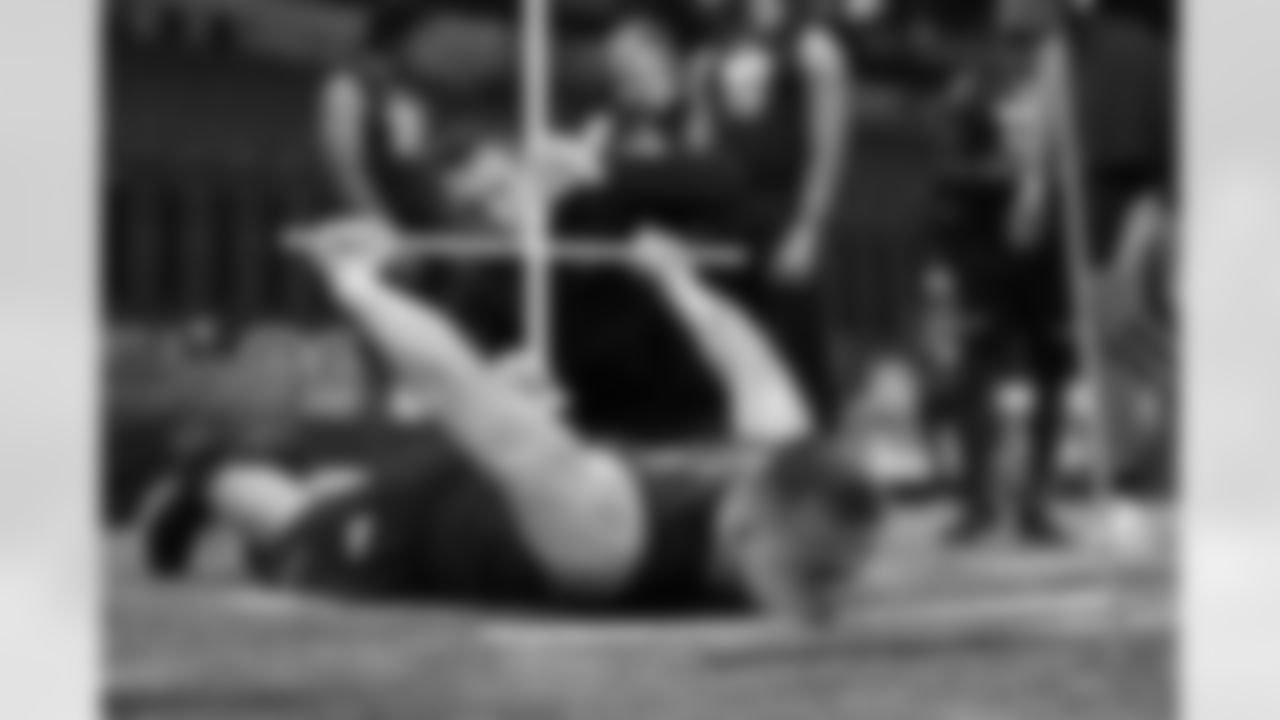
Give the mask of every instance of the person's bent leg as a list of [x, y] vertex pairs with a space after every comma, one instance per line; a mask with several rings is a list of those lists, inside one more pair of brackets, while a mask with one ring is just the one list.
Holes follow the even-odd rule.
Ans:
[[502, 488], [535, 554], [567, 591], [606, 595], [626, 582], [643, 553], [645, 528], [640, 498], [629, 469], [616, 457], [584, 443], [544, 402], [520, 390], [484, 361], [449, 320], [434, 308], [408, 296], [383, 279], [379, 254], [390, 255], [389, 250], [358, 246], [374, 228], [354, 228], [355, 236], [337, 240], [353, 242], [357, 246], [321, 254], [318, 265], [335, 299], [405, 380], [439, 401], [441, 427]]
[[788, 370], [782, 357], [753, 319], [702, 279], [676, 242], [656, 235], [649, 235], [638, 240], [637, 258], [659, 292], [685, 327], [696, 348], [713, 370], [727, 396], [732, 435], [740, 439], [770, 443], [781, 443], [808, 436], [814, 428], [813, 417], [796, 380]]

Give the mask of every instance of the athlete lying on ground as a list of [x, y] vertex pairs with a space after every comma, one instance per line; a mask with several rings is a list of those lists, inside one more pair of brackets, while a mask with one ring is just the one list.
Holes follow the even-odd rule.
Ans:
[[398, 238], [382, 224], [360, 220], [322, 226], [295, 249], [317, 272], [334, 298], [407, 384], [433, 399], [442, 440], [423, 437], [420, 453], [370, 458], [344, 473], [329, 465], [326, 477], [301, 482], [278, 457], [245, 455], [217, 460], [207, 487], [215, 512], [263, 552], [262, 576], [301, 590], [394, 599], [437, 598], [607, 611], [676, 611], [750, 605], [809, 619], [829, 618], [873, 535], [878, 515], [873, 496], [836, 443], [810, 438], [811, 420], [792, 379], [751, 321], [704, 285], [676, 245], [651, 236], [636, 243], [634, 264], [681, 319], [732, 397], [731, 429], [711, 460], [693, 465], [592, 441], [562, 421], [556, 407], [536, 385], [481, 358], [453, 324], [433, 307], [395, 288], [384, 273], [396, 254]]

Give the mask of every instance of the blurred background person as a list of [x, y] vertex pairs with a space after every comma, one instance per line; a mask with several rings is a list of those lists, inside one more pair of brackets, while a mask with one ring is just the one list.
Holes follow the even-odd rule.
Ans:
[[[424, 28], [444, 9], [427, 4], [396, 0], [370, 11], [360, 44], [349, 58], [337, 64], [322, 86], [319, 118], [321, 149], [343, 211], [376, 216], [423, 241], [426, 234], [463, 221], [473, 226], [484, 217], [484, 205], [507, 189], [491, 182], [474, 183], [475, 176], [485, 174], [486, 149], [473, 143], [445, 137], [438, 105], [433, 102], [428, 86], [413, 69], [414, 50]], [[500, 342], [511, 334], [513, 293], [507, 291], [511, 273], [486, 267], [405, 265], [397, 270], [417, 291], [432, 294], [468, 320], [486, 342]], [[367, 356], [378, 388], [386, 389], [387, 374], [375, 356]]]
[[[408, 4], [394, 4], [370, 14], [360, 42], [352, 56], [337, 65], [322, 84], [318, 117], [320, 149], [342, 212], [372, 215], [403, 230], [421, 232], [442, 220], [442, 203], [433, 172], [432, 108], [408, 68], [411, 42], [420, 26], [423, 11]], [[380, 396], [391, 394], [390, 374], [375, 353], [363, 352], [372, 376], [373, 393]], [[416, 284], [425, 284], [425, 279], [419, 276]]]
[[739, 214], [725, 230], [751, 253], [751, 271], [737, 275], [729, 284], [750, 311], [764, 322], [798, 373], [823, 423], [830, 424], [840, 402], [832, 368], [831, 324], [822, 271], [829, 246], [842, 231], [850, 198], [843, 197], [849, 172], [850, 141], [854, 122], [854, 86], [848, 57], [820, 3], [777, 0], [704, 0], [702, 7], [713, 20], [711, 36], [693, 62], [694, 103], [692, 123], [694, 140], [734, 163], [745, 187], [739, 202]]
[[941, 240], [960, 280], [966, 309], [973, 319], [965, 334], [962, 365], [951, 400], [960, 431], [963, 465], [960, 471], [961, 515], [949, 539], [962, 543], [975, 541], [994, 529], [1001, 513], [1000, 480], [995, 460], [1001, 443], [997, 390], [1014, 375], [1030, 384], [1035, 398], [1028, 423], [1030, 449], [1025, 478], [1021, 478], [1016, 521], [1020, 535], [1033, 542], [1051, 544], [1062, 541], [1062, 532], [1049, 513], [1047, 496], [1061, 426], [1063, 401], [1071, 376], [1073, 355], [1065, 256], [1060, 242], [1026, 232], [1030, 222], [1040, 222], [1050, 178], [1044, 165], [1046, 120], [1036, 115], [1052, 107], [1036, 95], [1031, 49], [1021, 36], [1005, 35], [1001, 61], [965, 101], [958, 118], [963, 169], [950, 176], [950, 191], [958, 215]]
[[[740, 210], [737, 172], [708, 152], [695, 152], [689, 140], [689, 107], [685, 65], [689, 38], [683, 18], [643, 5], [621, 12], [603, 31], [597, 47], [603, 62], [605, 90], [603, 101], [563, 138], [558, 160], [572, 179], [554, 211], [558, 233], [623, 241], [645, 228], [659, 227], [692, 242], [720, 227]], [[667, 309], [629, 273], [598, 269], [581, 272], [566, 268], [558, 272], [560, 307], [558, 359], [579, 402], [575, 410], [584, 424], [630, 437], [675, 440], [705, 435], [716, 428], [724, 410], [719, 390]]]
[[[1077, 316], [1067, 256], [1069, 212], [1075, 212], [1065, 193], [1076, 192], [1082, 200], [1087, 273], [1100, 276], [1111, 263], [1125, 217], [1150, 192], [1158, 192], [1168, 174], [1169, 107], [1160, 49], [1149, 35], [1121, 20], [1082, 11], [1055, 0], [1009, 0], [998, 5], [999, 53], [985, 80], [972, 85], [958, 116], [967, 169], [950, 177], [950, 200], [958, 211], [942, 242], [960, 281], [971, 325], [965, 339], [963, 367], [951, 405], [961, 431], [960, 516], [949, 538], [961, 544], [977, 540], [995, 528], [1001, 510], [1000, 477], [992, 460], [1001, 441], [994, 394], [1012, 372], [1027, 380], [1034, 396], [1028, 419], [1028, 458], [1018, 473], [1014, 512], [1018, 536], [1036, 545], [1057, 545], [1067, 539], [1051, 510], [1065, 421], [1067, 390], [1074, 379], [1106, 384], [1106, 378], [1082, 377], [1086, 368], [1079, 360]], [[1053, 65], [1056, 48], [1066, 47], [1072, 85], [1064, 85], [1062, 67]], [[1065, 184], [1064, 162], [1080, 168], [1078, 188]], [[1090, 332], [1099, 332], [1102, 318], [1090, 316]], [[1074, 117], [1063, 115], [1064, 100], [1071, 100]], [[1069, 148], [1066, 128], [1073, 128], [1077, 141]]]

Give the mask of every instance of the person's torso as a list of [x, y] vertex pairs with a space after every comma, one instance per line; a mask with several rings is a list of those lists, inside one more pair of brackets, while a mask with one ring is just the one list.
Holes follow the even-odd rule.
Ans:
[[[956, 154], [956, 173], [945, 184], [945, 202], [956, 221], [944, 228], [942, 242], [963, 273], [965, 282], [989, 283], [993, 272], [1004, 273], [1013, 269], [1045, 266], [1054, 254], [1054, 245], [1047, 236], [1030, 244], [1015, 244], [1009, 232], [1020, 178], [1027, 172], [1046, 172], [1049, 167], [1043, 160], [1051, 142], [1052, 109], [1038, 77], [1029, 74], [1008, 80], [958, 119], [966, 136]], [[1049, 177], [1050, 188], [1057, 188], [1057, 177]], [[1051, 198], [1049, 205], [1051, 213], [1055, 204]], [[1050, 216], [1047, 226], [1056, 221]]]
[[381, 197], [396, 221], [411, 227], [428, 224], [438, 216], [438, 193], [432, 173], [431, 132], [428, 109], [415, 84], [392, 69], [357, 67], [351, 70], [364, 94], [364, 116], [361, 120], [363, 153], [367, 172]]
[[1078, 24], [1070, 38], [1071, 65], [1078, 137], [1085, 172], [1103, 182], [1124, 182], [1128, 176], [1140, 175], [1142, 181], [1158, 180], [1157, 176], [1166, 171], [1173, 142], [1174, 114], [1169, 50], [1158, 37], [1133, 23], [1118, 18], [1100, 17]]

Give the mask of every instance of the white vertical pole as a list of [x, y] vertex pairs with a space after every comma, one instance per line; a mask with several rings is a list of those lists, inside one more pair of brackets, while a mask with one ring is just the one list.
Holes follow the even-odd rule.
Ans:
[[522, 0], [520, 78], [523, 163], [521, 228], [519, 238], [525, 255], [523, 284], [524, 342], [544, 373], [552, 370], [552, 320], [553, 310], [549, 255], [550, 231], [550, 215], [544, 201], [536, 160], [545, 156], [544, 149], [551, 130], [551, 55], [554, 45], [551, 23], [551, 0]]
[[1111, 408], [1114, 401], [1111, 395], [1102, 335], [1103, 331], [1090, 253], [1091, 213], [1085, 186], [1083, 147], [1072, 67], [1070, 39], [1060, 34], [1051, 41], [1049, 58], [1050, 81], [1054, 85], [1057, 110], [1056, 159], [1063, 211], [1063, 225], [1070, 297], [1074, 313], [1074, 331], [1091, 400], [1093, 435], [1090, 491], [1092, 498], [1099, 509], [1105, 510], [1113, 496], [1115, 461]]

